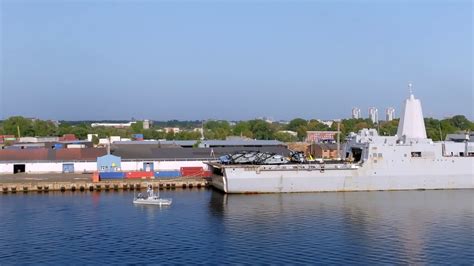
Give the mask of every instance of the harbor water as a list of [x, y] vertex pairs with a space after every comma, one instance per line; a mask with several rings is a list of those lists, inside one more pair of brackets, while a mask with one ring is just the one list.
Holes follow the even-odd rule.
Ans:
[[212, 264], [235, 263], [244, 264], [292, 263], [302, 264], [325, 263], [378, 263], [402, 264], [425, 263], [474, 264], [474, 194], [473, 190], [322, 193], [271, 194], [253, 195], [227, 195], [208, 189], [194, 190], [166, 190], [161, 193], [162, 197], [174, 199], [171, 207], [137, 206], [132, 204], [133, 192], [79, 192], [21, 193], [0, 195], [0, 264], [38, 264], [155, 263], [186, 264], [191, 263]]

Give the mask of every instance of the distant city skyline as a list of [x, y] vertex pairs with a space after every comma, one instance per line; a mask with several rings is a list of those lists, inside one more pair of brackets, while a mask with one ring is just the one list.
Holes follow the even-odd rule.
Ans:
[[127, 120], [131, 118], [157, 120], [204, 120], [208, 119], [247, 120], [259, 117], [271, 117], [275, 120], [349, 118], [353, 107], [361, 108], [364, 118], [369, 107], [376, 106], [382, 113], [388, 106], [400, 110], [408, 92], [407, 83], [412, 82], [414, 95], [421, 100], [425, 117], [442, 118], [459, 114], [474, 120], [473, 66], [474, 57], [472, 15], [473, 5], [471, 1], [291, 1], [268, 2], [170, 1], [25, 1], [0, 0], [1, 23], [0, 70], [0, 120], [15, 115], [57, 120]]

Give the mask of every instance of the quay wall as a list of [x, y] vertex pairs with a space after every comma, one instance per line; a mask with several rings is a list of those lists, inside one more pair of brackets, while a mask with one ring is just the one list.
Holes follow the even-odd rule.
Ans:
[[25, 180], [14, 182], [0, 183], [0, 194], [15, 193], [24, 192], [22, 193], [33, 192], [63, 191], [107, 191], [112, 190], [116, 191], [121, 190], [138, 190], [146, 188], [149, 184], [155, 188], [164, 189], [209, 188], [210, 186], [210, 182], [203, 179], [174, 179], [172, 180], [127, 180], [105, 181], [98, 182], [82, 181], [67, 181], [63, 182], [43, 181], [39, 181], [33, 182]]

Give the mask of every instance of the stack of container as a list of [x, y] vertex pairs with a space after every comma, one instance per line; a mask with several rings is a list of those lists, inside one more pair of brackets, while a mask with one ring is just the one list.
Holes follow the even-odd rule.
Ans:
[[154, 177], [157, 178], [162, 178], [160, 179], [169, 178], [174, 178], [181, 177], [181, 173], [180, 170], [166, 170], [162, 171], [157, 171], [154, 173]]
[[125, 174], [125, 178], [128, 179], [153, 179], [154, 177], [154, 172], [137, 171], [135, 172], [126, 172]]
[[142, 134], [133, 134], [133, 140], [139, 141], [143, 141], [144, 139], [144, 135]]
[[122, 172], [100, 172], [99, 174], [100, 180], [106, 180], [123, 179], [125, 176], [126, 175]]
[[210, 171], [206, 171], [202, 168], [204, 167], [181, 167], [180, 172], [181, 172], [181, 176], [186, 177], [209, 177], [211, 176], [211, 172]]

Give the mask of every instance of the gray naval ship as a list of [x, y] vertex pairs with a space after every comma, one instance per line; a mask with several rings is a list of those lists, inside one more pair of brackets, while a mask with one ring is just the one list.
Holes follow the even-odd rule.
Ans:
[[250, 153], [236, 154], [221, 158], [220, 162], [208, 163], [213, 172], [212, 183], [214, 187], [227, 193], [265, 193], [298, 192], [355, 191], [441, 189], [474, 189], [474, 143], [468, 139], [460, 141], [447, 141], [435, 142], [427, 138], [420, 100], [415, 98], [411, 92], [409, 98], [405, 101], [396, 136], [379, 136], [375, 129], [365, 129], [349, 135], [342, 154], [342, 160], [331, 162], [307, 162], [302, 160], [300, 156], [293, 156], [293, 160], [289, 160], [281, 156], [272, 156], [268, 154]]

